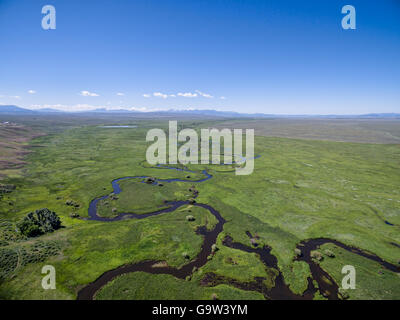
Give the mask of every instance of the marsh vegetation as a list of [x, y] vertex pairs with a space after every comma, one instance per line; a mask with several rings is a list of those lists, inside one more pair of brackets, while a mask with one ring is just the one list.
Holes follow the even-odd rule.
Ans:
[[[131, 299], [166, 298], [165, 293], [172, 299], [185, 297], [211, 299], [214, 293], [221, 299], [248, 299], [265, 298], [260, 292], [244, 290], [225, 283], [212, 287], [202, 286], [204, 276], [211, 273], [238, 282], [250, 282], [259, 277], [264, 278], [265, 288], [274, 287], [277, 274], [281, 273], [285, 283], [294, 294], [301, 295], [306, 291], [312, 274], [308, 264], [301, 260], [303, 252], [297, 245], [308, 238], [330, 238], [374, 254], [396, 266], [400, 258], [399, 244], [400, 206], [400, 150], [398, 144], [358, 143], [257, 136], [255, 153], [262, 156], [256, 160], [254, 173], [249, 176], [237, 176], [225, 165], [187, 165], [191, 172], [163, 169], [143, 164], [146, 148], [145, 135], [148, 128], [163, 127], [166, 123], [143, 119], [137, 128], [101, 128], [103, 119], [43, 119], [36, 121], [27, 118], [18, 120], [41, 135], [25, 143], [24, 165], [16, 171], [2, 170], [0, 209], [0, 259], [2, 268], [0, 296], [5, 299], [76, 299], [79, 290], [110, 270], [129, 264], [147, 260], [164, 261], [169, 267], [180, 268], [192, 260], [201, 250], [205, 236], [195, 230], [213, 230], [217, 223], [215, 216], [197, 204], [210, 204], [226, 221], [215, 243], [216, 248], [208, 262], [191, 273], [190, 279], [179, 279], [171, 275], [135, 272], [116, 278], [97, 294], [98, 299], [123, 298]], [[348, 292], [348, 299], [400, 298], [398, 272], [385, 269], [378, 263], [330, 244], [325, 244], [316, 250], [315, 259], [336, 283], [340, 283], [342, 264], [354, 264], [360, 271], [358, 280], [359, 290]], [[31, 238], [16, 231], [17, 225], [27, 214], [44, 207], [56, 213], [64, 227]], [[143, 219], [125, 219], [108, 223], [89, 220], [88, 212], [90, 201], [105, 195], [109, 197], [98, 203], [98, 213], [107, 218], [123, 212], [143, 213], [164, 208], [167, 201], [194, 200], [172, 212]], [[268, 246], [277, 262], [276, 267], [267, 268], [256, 253], [237, 250], [223, 245], [223, 240], [228, 234], [234, 241], [256, 249]], [[162, 186], [133, 179], [120, 181], [121, 193], [113, 195], [112, 181], [121, 177], [143, 176], [164, 179], [200, 180], [205, 169], [213, 178], [200, 183], [178, 182], [161, 182]], [[55, 265], [57, 272], [57, 290], [42, 291], [40, 285], [42, 263]], [[226, 126], [225, 121], [205, 120], [182, 120], [182, 127]], [[115, 123], [127, 124], [127, 119], [115, 119]], [[314, 299], [325, 298], [315, 292]], [[163, 281], [163, 290], [156, 286]], [[137, 125], [137, 120], [132, 120], [130, 125]]]

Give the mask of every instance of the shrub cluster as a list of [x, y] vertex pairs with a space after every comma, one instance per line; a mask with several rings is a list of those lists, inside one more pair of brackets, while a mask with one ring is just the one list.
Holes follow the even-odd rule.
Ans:
[[33, 237], [41, 235], [59, 229], [61, 226], [61, 222], [59, 218], [55, 212], [53, 212], [46, 208], [38, 210], [29, 213], [23, 218], [24, 219], [16, 224], [21, 233], [29, 237]]
[[20, 250], [21, 259], [21, 263], [24, 265], [30, 263], [43, 262], [47, 257], [57, 255], [61, 250], [61, 244], [56, 241], [43, 241], [39, 240], [31, 246], [26, 249]]
[[17, 188], [16, 187], [15, 185], [0, 184], [0, 200], [4, 194], [6, 194], [10, 193]]
[[0, 282], [6, 279], [13, 273], [17, 266], [24, 266], [30, 263], [35, 263], [44, 261], [50, 256], [58, 255], [61, 250], [61, 244], [56, 241], [38, 241], [30, 246], [19, 246], [12, 249], [8, 248], [0, 248]]
[[80, 206], [80, 204], [74, 201], [69, 199], [70, 200], [68, 200], [64, 203], [68, 206], [71, 206], [75, 208], [79, 208]]
[[8, 244], [9, 241], [19, 241], [24, 240], [27, 238], [25, 236], [20, 233], [16, 231], [15, 224], [14, 224], [9, 221], [1, 221], [0, 224], [0, 246], [4, 246]]
[[4, 184], [0, 184], [0, 194], [3, 194], [10, 193], [17, 188], [16, 187], [15, 185], [8, 184], [10, 185]]
[[17, 265], [18, 261], [18, 255], [16, 251], [14, 250], [4, 248], [0, 248], [0, 281], [1, 281], [7, 278], [11, 272], [13, 272]]
[[318, 261], [322, 261], [323, 259], [323, 255], [318, 251], [314, 250], [313, 252], [312, 250], [310, 254], [311, 258], [312, 258]]

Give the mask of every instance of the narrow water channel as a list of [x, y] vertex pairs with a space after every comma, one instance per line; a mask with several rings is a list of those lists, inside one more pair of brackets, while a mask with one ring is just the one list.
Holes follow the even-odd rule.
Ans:
[[[278, 267], [277, 258], [271, 254], [271, 248], [267, 246], [262, 247], [254, 247], [235, 242], [229, 235], [223, 239], [223, 245], [235, 249], [251, 253], [256, 253], [265, 266], [276, 269], [278, 273], [274, 280], [275, 284], [272, 288], [268, 288], [264, 282], [265, 278], [259, 277], [250, 282], [244, 282], [211, 273], [207, 273], [201, 281], [201, 285], [212, 286], [225, 283], [243, 290], [257, 291], [263, 294], [266, 299], [279, 299], [283, 300], [296, 299], [312, 299], [317, 290], [314, 286], [312, 279], [317, 282], [320, 293], [329, 299], [338, 299], [338, 286], [330, 275], [321, 268], [319, 264], [312, 259], [310, 253], [326, 243], [332, 243], [348, 251], [379, 263], [385, 268], [394, 272], [400, 272], [400, 268], [383, 260], [377, 256], [363, 251], [357, 248], [348, 246], [336, 240], [325, 238], [311, 239], [300, 242], [297, 247], [302, 252], [301, 256], [295, 259], [305, 261], [310, 267], [312, 278], [308, 278], [308, 287], [302, 295], [297, 295], [291, 291]], [[225, 220], [218, 211], [208, 204], [196, 203], [192, 205], [204, 208], [216, 217], [218, 222], [210, 232], [203, 228], [199, 228], [196, 233], [203, 236], [203, 242], [200, 252], [193, 260], [179, 268], [161, 265], [162, 261], [144, 261], [125, 265], [104, 273], [97, 279], [80, 290], [77, 297], [78, 300], [90, 300], [94, 298], [97, 291], [118, 276], [129, 273], [141, 271], [153, 274], [169, 274], [177, 278], [184, 279], [192, 274], [194, 267], [200, 268], [208, 262], [208, 257], [212, 251], [212, 245], [216, 243], [217, 237], [222, 231]], [[109, 196], [104, 196], [91, 201], [88, 212], [90, 220], [109, 222], [120, 220], [125, 218], [140, 219], [174, 211], [181, 207], [190, 203], [189, 201], [171, 201], [166, 204], [170, 207], [145, 214], [122, 213], [112, 218], [99, 217], [97, 213], [97, 203]], [[206, 177], [198, 180], [186, 180], [177, 178], [171, 179], [155, 179], [155, 185], [159, 182], [173, 182], [178, 181], [194, 183], [208, 180], [213, 177], [205, 170], [201, 173]], [[148, 176], [135, 176], [116, 179], [112, 181], [114, 195], [122, 192], [119, 182], [128, 179], [146, 179]], [[160, 166], [160, 168], [191, 172], [190, 170], [170, 167]], [[248, 231], [248, 236], [252, 237]]]

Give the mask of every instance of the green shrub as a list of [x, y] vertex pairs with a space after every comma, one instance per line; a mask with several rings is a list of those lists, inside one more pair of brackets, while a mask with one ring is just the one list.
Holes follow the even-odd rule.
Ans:
[[185, 259], [190, 259], [190, 257], [188, 253], [187, 252], [183, 252], [182, 255]]
[[17, 186], [11, 185], [0, 184], [0, 199], [2, 199], [3, 195], [6, 194], [10, 193], [17, 188], [15, 187]]
[[331, 250], [327, 249], [325, 251], [324, 249], [324, 254], [328, 256], [329, 257], [334, 258], [335, 256], [335, 255]]
[[0, 247], [5, 246], [9, 245], [8, 244], [8, 242], [4, 240], [0, 240]]
[[61, 243], [58, 241], [46, 241], [36, 240], [35, 244], [29, 245], [17, 245], [14, 249], [4, 248], [0, 248], [0, 283], [10, 277], [16, 269], [17, 265], [22, 266], [32, 263], [36, 263], [45, 261], [48, 257], [58, 255], [61, 250]]
[[318, 251], [314, 250], [316, 251], [311, 251], [311, 255], [310, 253], [311, 258], [315, 259], [319, 261], [322, 261], [323, 259], [323, 258], [322, 254]]
[[338, 289], [340, 298], [344, 300], [349, 298], [349, 295], [347, 291], [341, 288]]
[[17, 226], [23, 235], [30, 237], [35, 237], [40, 235], [44, 233], [41, 229], [40, 226], [33, 221], [26, 217], [23, 220], [17, 224]]
[[80, 204], [74, 201], [69, 199], [70, 200], [68, 200], [64, 203], [69, 206], [71, 206], [75, 208], [79, 208], [80, 206]]
[[0, 249], [0, 282], [6, 279], [15, 269], [17, 265], [18, 261], [18, 255], [15, 250], [8, 249], [4, 248], [5, 249]]
[[55, 212], [53, 212], [46, 208], [38, 210], [28, 213], [26, 217], [23, 218], [23, 220], [16, 224], [21, 233], [29, 237], [33, 237], [50, 232], [53, 232], [61, 227], [61, 222], [59, 218]]

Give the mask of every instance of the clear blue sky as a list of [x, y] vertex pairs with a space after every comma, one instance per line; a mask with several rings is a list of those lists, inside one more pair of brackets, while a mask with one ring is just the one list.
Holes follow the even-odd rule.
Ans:
[[[400, 112], [400, 0], [301, 1], [209, 0], [92, 1], [62, 0], [0, 0], [0, 104], [13, 104], [29, 108], [52, 107], [73, 110], [98, 107], [117, 108], [159, 109], [210, 108], [243, 112], [257, 112], [283, 114], [351, 114], [375, 112]], [[341, 7], [349, 3], [356, 8], [357, 30], [342, 30], [341, 25]], [[42, 5], [51, 4], [56, 8], [56, 30], [41, 29]]]

